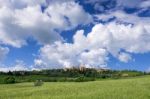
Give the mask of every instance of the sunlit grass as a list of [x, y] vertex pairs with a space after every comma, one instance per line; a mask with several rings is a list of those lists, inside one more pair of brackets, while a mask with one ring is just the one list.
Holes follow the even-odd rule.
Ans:
[[100, 81], [86, 82], [79, 82], [81, 83], [73, 82], [56, 82], [44, 83], [44, 85], [35, 87], [33, 83], [24, 83], [5, 85], [7, 84], [1, 84], [0, 87], [0, 99], [150, 99], [150, 76], [144, 76], [146, 77], [134, 78], [127, 79], [109, 80]]

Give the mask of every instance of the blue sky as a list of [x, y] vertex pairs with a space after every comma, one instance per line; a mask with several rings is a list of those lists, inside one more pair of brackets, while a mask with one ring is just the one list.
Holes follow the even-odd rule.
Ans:
[[74, 66], [84, 66], [90, 68], [108, 68], [120, 70], [125, 69], [137, 70], [146, 71], [150, 70], [150, 1], [148, 0], [129, 0], [19, 0], [21, 1], [15, 0], [14, 1], [8, 0], [4, 1], [0, 0], [0, 64], [0, 71], [17, 70], [49, 69], [54, 68], [68, 68]]

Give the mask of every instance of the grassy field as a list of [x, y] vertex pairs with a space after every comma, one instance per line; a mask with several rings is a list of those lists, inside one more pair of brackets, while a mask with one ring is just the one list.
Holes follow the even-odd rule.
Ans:
[[44, 85], [42, 86], [35, 87], [34, 88], [33, 83], [26, 83], [10, 84], [8, 85], [4, 84], [0, 84], [0, 99], [150, 99], [150, 76], [144, 76], [146, 77], [130, 78], [126, 79], [110, 80], [97, 81], [89, 82], [83, 82], [79, 83], [75, 82], [56, 82], [44, 83]]

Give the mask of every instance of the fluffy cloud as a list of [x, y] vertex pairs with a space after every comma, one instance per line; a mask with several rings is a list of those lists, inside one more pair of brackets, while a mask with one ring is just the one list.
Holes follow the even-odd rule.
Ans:
[[150, 19], [149, 21], [150, 18], [148, 17], [140, 17], [136, 14], [138, 13], [132, 14], [128, 14], [121, 10], [119, 10], [115, 11], [111, 12], [111, 11], [107, 13], [103, 14], [99, 14], [95, 15], [95, 16], [97, 20], [101, 20], [105, 22], [106, 22], [110, 19], [115, 18], [115, 21], [122, 23], [133, 24], [142, 24], [146, 26], [147, 25], [149, 25]]
[[[18, 48], [22, 46], [27, 44], [26, 39], [30, 37], [34, 38], [36, 40], [41, 44], [45, 44], [52, 43], [57, 40], [63, 40], [61, 36], [60, 37], [60, 31], [73, 28], [80, 24], [86, 24], [92, 22], [92, 18], [89, 14], [85, 12], [81, 6], [73, 1], [63, 2], [59, 2], [51, 4], [46, 4], [48, 3], [44, 0], [37, 0], [39, 1], [33, 0], [20, 0], [19, 2], [16, 0], [6, 0], [6, 3], [1, 0], [0, 3], [0, 35], [1, 35], [0, 39], [0, 43], [3, 44], [10, 45]], [[46, 6], [43, 9], [42, 6]], [[59, 31], [59, 33], [55, 31], [55, 30]]]
[[[92, 17], [83, 10], [82, 6], [79, 5], [73, 2], [66, 2], [68, 3], [64, 2], [66, 3], [56, 3], [48, 7], [45, 12], [50, 16], [53, 22], [57, 25], [59, 25], [56, 27], [60, 27], [65, 28], [77, 26], [79, 24], [86, 24], [92, 21]], [[66, 25], [68, 26], [65, 26]]]
[[[44, 66], [41, 68], [62, 68], [66, 67], [68, 68], [73, 66], [77, 67], [81, 65], [83, 66], [96, 68], [104, 66], [103, 67], [107, 66], [106, 65], [105, 60], [107, 60], [106, 56], [107, 54], [106, 50], [101, 48], [97, 49], [93, 49], [89, 51], [88, 51], [84, 48], [85, 49], [80, 48], [76, 49], [76, 45], [69, 44], [65, 44], [58, 42], [57, 43], [53, 45], [49, 45], [45, 46], [40, 50], [41, 54], [40, 53], [41, 60], [35, 61], [35, 67], [42, 66]], [[44, 64], [46, 65], [43, 65]]]
[[146, 8], [150, 7], [150, 1], [148, 0], [146, 0], [144, 1], [140, 4], [141, 9], [142, 8]]
[[0, 45], [0, 61], [2, 61], [8, 53], [9, 51], [10, 50], [6, 47], [1, 47]]
[[2, 0], [0, 0], [0, 7], [5, 6], [6, 6], [12, 9], [19, 9], [25, 8], [28, 6], [43, 5], [46, 5], [46, 0], [18, 0], [20, 1], [16, 0], [5, 0], [5, 2]]
[[143, 0], [116, 0], [117, 2], [117, 6], [126, 7], [132, 8], [137, 7], [139, 6], [142, 1]]
[[117, 6], [123, 7], [136, 8], [146, 8], [150, 7], [150, 1], [148, 0], [116, 0], [117, 2]]
[[[27, 45], [27, 40], [28, 38], [32, 38], [38, 42], [38, 43], [43, 45], [52, 44], [56, 41], [63, 41], [63, 39], [60, 35], [61, 31], [71, 29], [81, 24], [87, 24], [91, 22], [92, 22], [92, 16], [87, 13], [84, 10], [79, 4], [74, 2], [74, 0], [67, 0], [69, 1], [61, 0], [11, 0], [4, 0], [6, 1], [0, 0], [0, 45], [8, 45], [19, 48], [25, 45]], [[20, 70], [24, 69], [26, 70], [28, 69], [26, 65], [22, 62], [20, 61], [21, 62], [16, 62], [16, 65], [9, 67], [2, 66], [5, 67], [0, 69], [2, 70]], [[0, 47], [0, 60], [2, 60], [6, 55], [9, 51], [9, 49], [8, 48]], [[46, 64], [41, 62], [40, 60], [35, 60], [35, 65], [39, 68], [41, 67], [38, 67], [42, 65], [46, 66]]]
[[84, 2], [85, 4], [89, 4], [92, 5], [96, 12], [96, 13], [99, 12], [105, 12], [107, 13], [109, 11], [114, 11], [120, 9], [118, 10], [123, 9], [121, 10], [128, 9], [133, 9], [131, 8], [136, 9], [142, 10], [145, 9], [149, 9], [150, 5], [150, 1], [148, 0], [85, 0]]
[[31, 69], [34, 70], [38, 70], [45, 69], [50, 68], [46, 66], [49, 66], [44, 62], [42, 61], [44, 60], [39, 59], [35, 59], [34, 61], [34, 65], [31, 66]]
[[127, 63], [128, 61], [132, 59], [130, 55], [126, 53], [120, 53], [118, 57], [120, 61]]
[[[87, 0], [84, 2], [94, 5], [95, 10], [106, 11], [104, 14], [94, 15], [96, 22], [93, 22], [93, 16], [84, 11], [83, 7], [73, 0], [10, 0], [0, 0], [0, 45], [10, 45], [19, 48], [27, 44], [27, 39], [32, 38], [38, 42], [38, 43], [43, 45], [39, 50], [39, 57], [34, 60], [34, 65], [30, 68], [34, 69], [59, 68], [75, 66], [83, 66], [93, 68], [106, 67], [109, 60], [109, 56], [110, 54], [122, 62], [126, 63], [132, 59], [132, 53], [145, 53], [150, 52], [150, 17], [139, 17], [138, 14], [145, 10], [149, 7], [149, 0], [140, 1], [142, 0], [131, 0], [133, 1], [125, 0]], [[67, 30], [72, 29], [76, 27], [81, 24], [89, 24], [91, 21], [95, 24], [92, 29], [92, 31], [85, 36], [84, 34], [84, 30], [78, 30], [73, 37], [73, 43], [65, 42], [63, 38], [60, 34], [63, 30]], [[23, 61], [18, 61], [15, 65], [7, 69], [8, 70], [17, 70], [28, 69]], [[122, 10], [118, 10], [118, 8], [122, 9], [127, 8], [137, 8], [141, 10], [130, 15], [126, 13]], [[0, 60], [2, 60], [9, 51], [9, 49], [4, 47], [0, 47]], [[99, 21], [103, 21], [105, 23], [99, 23]], [[1, 69], [6, 71], [6, 67]], [[114, 21], [110, 21], [111, 18]]]
[[47, 45], [40, 49], [40, 53], [41, 61], [45, 63], [48, 67], [46, 68], [60, 68], [72, 66], [78, 66], [82, 65], [88, 67], [95, 67], [95, 68], [108, 66], [107, 65], [108, 58], [108, 54], [110, 54], [117, 58], [122, 62], [127, 62], [132, 59], [132, 55], [128, 53], [143, 53], [150, 52], [150, 32], [149, 24], [136, 24], [136, 25], [120, 23], [119, 23], [115, 21], [105, 24], [97, 24], [93, 27], [92, 31], [85, 36], [83, 30], [77, 31], [73, 38], [74, 38], [74, 42], [72, 43], [66, 43], [56, 42], [55, 44], [51, 45]]
[[87, 47], [88, 39], [83, 35], [84, 31], [82, 30], [79, 31], [77, 31], [73, 38], [74, 38], [74, 42], [73, 44], [69, 43], [56, 42], [52, 45], [46, 45], [42, 48], [40, 50], [40, 59], [36, 59], [35, 62], [35, 68], [40, 66], [40, 69], [42, 65], [43, 67], [41, 68], [62, 68], [66, 67], [68, 68], [73, 66], [77, 67], [81, 65], [84, 66], [91, 68], [107, 67], [106, 66], [106, 61], [108, 60], [107, 55], [108, 54], [106, 50], [103, 48], [95, 48], [88, 46]]
[[16, 60], [15, 64], [11, 66], [8, 66], [10, 67], [3, 65], [4, 66], [0, 67], [0, 71], [6, 71], [4, 72], [13, 71], [19, 71], [26, 70], [30, 70], [29, 66], [28, 66], [23, 62], [25, 61], [20, 60]]

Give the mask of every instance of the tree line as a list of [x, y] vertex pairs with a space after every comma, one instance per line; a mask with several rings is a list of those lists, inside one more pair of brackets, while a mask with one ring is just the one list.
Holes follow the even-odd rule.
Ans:
[[76, 82], [85, 81], [93, 81], [97, 79], [103, 79], [110, 78], [115, 79], [127, 77], [132, 77], [146, 75], [150, 74], [145, 72], [133, 70], [117, 70], [103, 69], [87, 68], [81, 67], [83, 68], [74, 68], [56, 69], [50, 69], [42, 70], [36, 71], [38, 70], [28, 71], [14, 71], [4, 72], [0, 72], [0, 78], [1, 82], [0, 83], [5, 83], [5, 81], [15, 79], [15, 82], [32, 82], [38, 79], [49, 82], [54, 81], [52, 82], [61, 81], [78, 81]]

